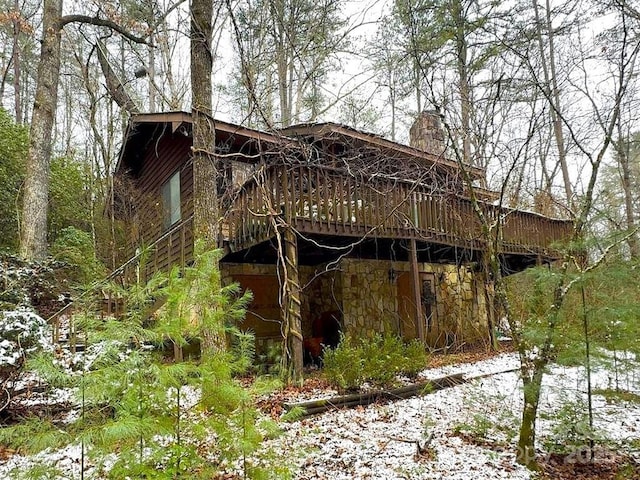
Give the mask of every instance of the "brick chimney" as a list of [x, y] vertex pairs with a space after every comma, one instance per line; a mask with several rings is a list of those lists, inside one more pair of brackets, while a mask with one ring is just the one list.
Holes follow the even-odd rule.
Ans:
[[446, 148], [444, 131], [441, 122], [441, 116], [439, 112], [435, 110], [428, 110], [420, 113], [412, 126], [409, 133], [411, 147], [418, 149], [437, 156], [443, 156]]

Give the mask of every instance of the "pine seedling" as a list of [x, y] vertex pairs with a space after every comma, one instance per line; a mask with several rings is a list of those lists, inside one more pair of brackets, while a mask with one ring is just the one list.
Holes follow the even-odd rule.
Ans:
[[[47, 444], [75, 441], [82, 444], [81, 479], [89, 472], [88, 465], [94, 464], [93, 473], [112, 478], [138, 477], [147, 478], [211, 478], [223, 472], [233, 472], [247, 478], [269, 478], [285, 475], [287, 470], [270, 468], [268, 452], [257, 454], [263, 438], [276, 432], [272, 421], [262, 421], [254, 405], [254, 393], [235, 380], [235, 376], [244, 373], [250, 365], [254, 354], [254, 336], [238, 331], [237, 324], [243, 317], [249, 294], [241, 294], [239, 286], [218, 287], [217, 252], [207, 252], [192, 266], [179, 273], [176, 269], [167, 276], [156, 275], [145, 284], [127, 288], [111, 287], [125, 305], [123, 318], [101, 318], [85, 313], [78, 316], [77, 323], [90, 333], [91, 343], [87, 345], [81, 360], [72, 363], [73, 372], [65, 374], [52, 359], [39, 359], [39, 369], [57, 385], [74, 385], [78, 394], [79, 418], [65, 427], [63, 438]], [[217, 350], [208, 351], [187, 361], [169, 361], [165, 349], [168, 344], [180, 349], [192, 344], [200, 345], [211, 332], [222, 341]], [[255, 391], [263, 391], [264, 384], [257, 381]]]
[[[118, 362], [107, 362], [96, 376], [100, 383], [113, 385], [111, 395], [119, 399], [109, 422], [98, 428], [100, 449], [115, 445], [122, 453], [111, 474], [115, 478], [124, 475], [144, 475], [150, 478], [192, 478], [196, 473], [201, 478], [209, 478], [215, 472], [227, 470], [241, 471], [244, 477], [261, 477], [267, 470], [257, 467], [251, 460], [266, 433], [274, 430], [266, 423], [260, 422], [251, 393], [234, 380], [234, 375], [244, 373], [251, 363], [254, 351], [253, 337], [238, 330], [236, 325], [243, 317], [250, 295], [241, 293], [237, 284], [219, 288], [218, 252], [207, 252], [200, 256], [193, 267], [188, 267], [180, 274], [175, 270], [168, 276], [160, 291], [143, 287], [134, 290], [136, 309], [127, 311], [127, 334], [137, 340], [128, 344], [129, 354]], [[162, 360], [160, 353], [148, 346], [167, 344], [182, 349], [190, 343], [203, 344], [208, 334], [223, 340], [215, 350], [202, 352], [199, 358], [173, 363]], [[143, 313], [151, 302], [144, 297], [149, 294], [162, 295], [163, 305], [148, 320]], [[104, 331], [114, 332], [122, 346], [124, 331], [114, 331], [107, 321]]]

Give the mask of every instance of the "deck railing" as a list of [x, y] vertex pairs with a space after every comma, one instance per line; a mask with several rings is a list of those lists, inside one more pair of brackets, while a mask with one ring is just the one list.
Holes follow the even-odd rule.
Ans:
[[[296, 165], [292, 166], [272, 166], [260, 172], [240, 189], [227, 215], [225, 228], [232, 250], [241, 250], [271, 238], [275, 224], [280, 221], [287, 222], [303, 233], [342, 236], [415, 239], [472, 249], [482, 249], [487, 240], [472, 202], [468, 199], [436, 189], [422, 183], [384, 177], [357, 178], [334, 169], [319, 166]], [[482, 203], [480, 207], [489, 224], [501, 223], [499, 245], [503, 253], [554, 255], [554, 245], [568, 239], [571, 232], [571, 223], [565, 220], [553, 219], [529, 212], [504, 208]]]
[[142, 263], [144, 268], [143, 277], [145, 278], [154, 272], [161, 271], [167, 272], [174, 266], [184, 267], [193, 257], [193, 216], [190, 216], [173, 226], [151, 244], [147, 246], [148, 252], [147, 256]]

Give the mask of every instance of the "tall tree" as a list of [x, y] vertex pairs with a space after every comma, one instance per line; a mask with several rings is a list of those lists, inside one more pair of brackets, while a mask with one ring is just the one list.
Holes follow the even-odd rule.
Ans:
[[218, 216], [217, 173], [215, 153], [215, 128], [212, 109], [212, 86], [211, 79], [214, 54], [212, 50], [213, 14], [213, 0], [191, 0], [191, 75], [193, 140], [192, 153], [194, 184], [194, 213], [196, 237], [204, 239], [205, 249], [216, 248], [218, 244]]
[[637, 219], [640, 213], [640, 199], [638, 195], [640, 184], [640, 135], [624, 131], [623, 126], [619, 123], [617, 127], [617, 139], [613, 143], [614, 149], [613, 164], [604, 168], [600, 207], [607, 222], [607, 230], [619, 231], [628, 233], [627, 243], [629, 256], [634, 259], [640, 257], [640, 247], [637, 230]]
[[382, 20], [367, 54], [372, 63], [373, 68], [376, 73], [376, 85], [387, 93], [388, 107], [385, 109], [390, 117], [389, 135], [395, 142], [397, 135], [398, 111], [400, 107], [400, 102], [410, 96], [413, 90], [413, 83], [416, 79], [412, 74], [411, 59], [401, 43], [402, 35], [400, 31], [403, 27], [399, 25], [394, 16], [390, 15]]
[[[569, 294], [587, 274], [599, 266], [615, 244], [608, 244], [592, 261], [585, 253], [589, 223], [593, 214], [595, 197], [602, 166], [613, 142], [621, 111], [634, 78], [640, 49], [634, 27], [627, 16], [620, 10], [613, 10], [618, 23], [609, 30], [615, 35], [596, 37], [595, 44], [584, 44], [584, 38], [578, 38], [575, 44], [574, 61], [575, 70], [568, 73], [567, 83], [575, 88], [576, 99], [580, 99], [588, 108], [580, 111], [580, 115], [572, 118], [564, 112], [557, 112], [564, 128], [571, 135], [571, 139], [586, 165], [585, 188], [574, 213], [572, 234], [563, 260], [557, 271], [553, 273], [550, 290], [546, 292], [548, 303], [532, 313], [532, 318], [521, 321], [508, 314], [513, 339], [521, 359], [521, 376], [523, 383], [523, 400], [522, 421], [519, 434], [517, 457], [518, 461], [532, 468], [537, 468], [535, 443], [536, 439], [536, 422], [544, 372], [548, 365], [556, 359], [558, 352], [556, 339], [563, 322], [563, 313]], [[594, 62], [591, 52], [598, 52], [598, 65], [606, 65], [608, 74], [604, 76], [595, 89], [590, 80], [589, 72]], [[529, 74], [541, 94], [549, 96], [549, 88], [546, 79], [529, 63]], [[537, 323], [540, 331], [534, 336], [527, 331], [527, 321]], [[590, 128], [588, 134], [578, 133], [584, 126], [585, 116]], [[531, 62], [530, 58], [522, 55], [523, 62]]]
[[[339, 50], [345, 47], [348, 37], [343, 28], [347, 24], [340, 14], [341, 0], [259, 0], [240, 2], [233, 13], [235, 23], [240, 66], [238, 70], [241, 77], [240, 84], [249, 90], [248, 115], [262, 108], [265, 113], [259, 120], [263, 123], [273, 122], [283, 127], [304, 120], [315, 120], [323, 108], [323, 83], [327, 78], [328, 68]], [[268, 118], [273, 110], [279, 113], [272, 118]], [[257, 99], [264, 103], [258, 106]]]
[[32, 102], [33, 92], [31, 88], [31, 80], [35, 75], [34, 67], [37, 53], [35, 31], [38, 27], [37, 23], [39, 16], [40, 3], [32, 0], [1, 0], [0, 5], [0, 66], [0, 100], [6, 108], [12, 111], [18, 123], [28, 123], [29, 113], [28, 103]]
[[532, 4], [535, 16], [535, 28], [545, 89], [545, 97], [550, 106], [549, 110], [552, 122], [555, 141], [558, 157], [558, 164], [561, 170], [565, 193], [567, 202], [571, 202], [573, 196], [567, 160], [567, 150], [561, 118], [563, 113], [560, 98], [560, 92], [556, 60], [555, 32], [552, 23], [552, 13], [550, 1], [546, 0], [544, 20], [541, 16], [537, 0], [533, 0]]
[[[194, 235], [203, 242], [196, 246], [200, 250], [197, 255], [218, 247], [219, 243], [220, 225], [217, 182], [218, 178], [217, 158], [215, 154], [215, 127], [212, 104], [212, 74], [214, 55], [212, 48], [214, 5], [213, 0], [191, 0], [190, 54], [191, 65], [192, 118], [193, 138], [192, 153], [194, 200]], [[208, 355], [225, 349], [223, 325], [204, 327], [203, 336], [203, 352]], [[219, 276], [216, 281], [219, 285]]]
[[27, 174], [24, 185], [23, 205], [21, 223], [21, 232], [20, 253], [23, 258], [30, 260], [44, 258], [47, 250], [47, 221], [50, 163], [52, 144], [52, 133], [57, 103], [58, 87], [60, 67], [60, 50], [62, 27], [61, 23], [62, 11], [62, 0], [45, 0], [43, 16], [43, 37], [37, 76], [37, 86], [30, 132], [30, 139], [26, 170]]
[[61, 60], [61, 46], [62, 30], [66, 24], [77, 23], [88, 24], [113, 29], [134, 42], [145, 43], [144, 39], [133, 35], [111, 20], [83, 15], [70, 15], [62, 16], [62, 0], [44, 0], [43, 21], [43, 35], [36, 82], [36, 91], [30, 131], [30, 140], [25, 177], [21, 226], [20, 255], [26, 259], [39, 259], [45, 257], [47, 250], [47, 224], [50, 165], [52, 146], [52, 132], [56, 113]]
[[134, 21], [140, 22], [149, 33], [150, 44], [142, 49], [134, 49], [133, 53], [139, 62], [136, 67], [138, 76], [146, 75], [146, 101], [144, 110], [151, 112], [169, 110], [173, 111], [188, 107], [185, 103], [190, 84], [187, 69], [178, 68], [181, 52], [185, 46], [182, 40], [185, 30], [189, 30], [189, 8], [182, 8], [186, 0], [142, 0], [144, 1], [121, 2], [120, 9]]
[[404, 46], [415, 70], [416, 102], [419, 110], [424, 108], [425, 98], [436, 107], [451, 114], [455, 136], [454, 140], [459, 143], [464, 163], [472, 164], [483, 168], [487, 166], [482, 133], [475, 128], [480, 122], [475, 118], [477, 105], [485, 96], [479, 90], [478, 74], [487, 70], [487, 66], [499, 53], [500, 45], [497, 32], [497, 21], [507, 15], [501, 2], [478, 0], [424, 0], [417, 2], [406, 0], [397, 0], [394, 5], [394, 15], [399, 23], [404, 26]]

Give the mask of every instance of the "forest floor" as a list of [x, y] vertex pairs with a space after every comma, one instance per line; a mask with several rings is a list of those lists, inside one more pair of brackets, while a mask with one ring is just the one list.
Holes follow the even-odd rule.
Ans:
[[[587, 410], [585, 376], [583, 367], [552, 367], [545, 377], [537, 429], [542, 472], [532, 473], [515, 462], [515, 448], [522, 402], [521, 384], [517, 370], [519, 364], [516, 354], [505, 352], [494, 356], [478, 353], [432, 357], [430, 367], [422, 372], [416, 381], [433, 379], [459, 373], [466, 379], [465, 383], [421, 396], [346, 409], [338, 409], [288, 422], [281, 422], [282, 434], [264, 443], [264, 452], [270, 451], [293, 468], [298, 479], [553, 479], [640, 479], [640, 371], [635, 370], [619, 371], [610, 366], [594, 368], [593, 387], [598, 394], [593, 397], [595, 447], [591, 451], [584, 434]], [[53, 452], [49, 451], [30, 457], [4, 451], [0, 457], [0, 478], [8, 478], [37, 461], [53, 462], [68, 475], [60, 478], [78, 478], [80, 449], [75, 446]], [[310, 375], [303, 388], [281, 390], [261, 399], [260, 408], [275, 419], [281, 415], [283, 403], [336, 396], [338, 392], [329, 387], [318, 375]], [[627, 394], [615, 393], [616, 386]]]
[[[597, 438], [592, 451], [584, 433], [588, 425], [585, 375], [582, 367], [553, 367], [545, 377], [537, 429], [542, 471], [535, 474], [514, 462], [522, 397], [517, 356], [511, 352], [488, 357], [483, 352], [432, 358], [431, 366], [420, 374], [420, 379], [433, 379], [462, 372], [466, 383], [413, 398], [327, 412], [283, 425], [285, 433], [270, 445], [277, 451], [300, 452], [298, 479], [517, 479], [640, 479], [640, 397], [633, 394], [615, 395], [615, 373], [606, 368], [596, 368], [593, 374], [593, 389], [601, 393], [593, 397], [594, 425]], [[304, 399], [329, 397], [338, 393], [319, 382], [306, 382], [304, 390], [279, 393], [277, 401], [271, 403], [272, 412], [277, 413], [278, 404]], [[639, 392], [640, 372], [628, 371], [617, 376], [618, 387], [627, 392]]]

